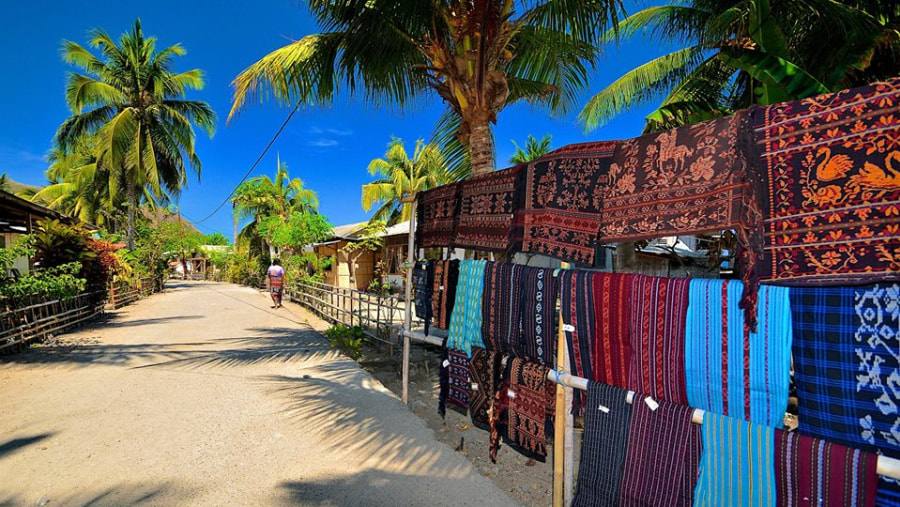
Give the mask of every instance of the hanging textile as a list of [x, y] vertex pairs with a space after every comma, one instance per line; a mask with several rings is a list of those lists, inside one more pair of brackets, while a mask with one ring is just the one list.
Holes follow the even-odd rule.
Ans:
[[[799, 407], [799, 431], [808, 435], [855, 448], [900, 458], [900, 442], [898, 438], [900, 395], [895, 387], [900, 371], [900, 285], [892, 283], [833, 288], [791, 287], [790, 292], [793, 326], [794, 380], [797, 388]], [[880, 477], [877, 505], [900, 505], [900, 486], [896, 480]]]
[[680, 506], [689, 507], [693, 504], [694, 489], [697, 483], [701, 450], [701, 426], [691, 422], [693, 408], [658, 400], [655, 410], [646, 403], [644, 397], [636, 395], [632, 405], [627, 441], [624, 472], [621, 488], [621, 505], [640, 507], [653, 505], [672, 507]]
[[508, 356], [501, 359], [501, 374], [500, 383], [494, 397], [493, 405], [490, 408], [489, 414], [490, 424], [490, 435], [489, 452], [490, 458], [493, 463], [497, 463], [497, 459], [503, 436], [507, 434], [509, 418], [509, 378], [511, 362]]
[[761, 225], [761, 215], [756, 200], [756, 187], [751, 188], [747, 170], [748, 162], [745, 113], [740, 111], [734, 115], [694, 124], [625, 141], [617, 146], [609, 172], [609, 187], [604, 199], [601, 232], [601, 242], [633, 241], [668, 236], [687, 235], [733, 229], [737, 232], [742, 254], [739, 258], [742, 272], [746, 273], [749, 283], [755, 260], [761, 253], [761, 240], [756, 233]]
[[790, 304], [788, 289], [783, 287], [760, 286], [757, 323], [757, 332], [751, 332], [745, 324], [744, 312], [737, 307], [743, 291], [743, 282], [732, 280], [694, 279], [690, 281], [690, 292], [686, 328], [686, 371], [688, 402], [690, 406], [778, 428], [782, 427], [789, 397], [792, 334]]
[[541, 254], [567, 261], [593, 266], [603, 202], [603, 192], [607, 185], [609, 166], [617, 141], [607, 141], [570, 145], [554, 151], [530, 163], [525, 171], [525, 189], [523, 206], [516, 213], [515, 240], [516, 248], [523, 252]]
[[585, 409], [585, 427], [575, 495], [572, 502], [572, 507], [603, 507], [619, 505], [620, 491], [628, 442], [628, 431], [632, 407], [626, 401], [626, 391], [616, 387], [589, 381], [587, 392], [587, 405]]
[[806, 505], [826, 507], [871, 507], [875, 505], [877, 485], [877, 455], [792, 432], [776, 430], [775, 435], [776, 456], [775, 467], [778, 505], [791, 506]]
[[441, 329], [448, 330], [450, 323], [450, 319], [455, 301], [459, 270], [459, 260], [439, 260], [433, 262], [433, 279], [434, 287], [432, 291], [432, 308], [433, 325]]
[[485, 345], [488, 350], [510, 352], [510, 339], [514, 343], [518, 343], [520, 320], [521, 316], [520, 311], [521, 300], [520, 295], [520, 277], [524, 266], [507, 263], [495, 263], [489, 262], [486, 266], [482, 309], [483, 317], [482, 332]]
[[462, 351], [469, 355], [473, 346], [485, 348], [482, 337], [482, 302], [484, 283], [484, 272], [487, 260], [465, 260], [460, 262], [459, 276], [447, 340], [447, 347], [454, 350]]
[[547, 377], [550, 368], [518, 358], [511, 358], [508, 393], [508, 418], [507, 439], [523, 454], [541, 461], [546, 460], [548, 439], [552, 438], [553, 424], [553, 412], [556, 384]]
[[469, 361], [469, 407], [472, 421], [474, 425], [485, 430], [490, 430], [489, 411], [499, 382], [500, 354], [480, 348], [473, 348], [472, 356]]
[[632, 354], [629, 371], [628, 388], [636, 392], [683, 405], [687, 404], [685, 369], [685, 325], [688, 303], [689, 280], [685, 278], [669, 278], [645, 276], [638, 276], [633, 280], [631, 339]]
[[556, 342], [554, 338], [558, 332], [554, 323], [557, 310], [556, 301], [558, 294], [558, 284], [552, 269], [528, 267], [523, 267], [521, 275], [520, 300], [521, 316], [519, 340], [511, 352], [518, 357], [525, 358], [549, 367], [553, 367], [553, 352]]
[[425, 335], [428, 335], [432, 314], [433, 269], [433, 263], [426, 261], [419, 261], [414, 265], [412, 276], [414, 295], [414, 304], [416, 316], [420, 318], [424, 321], [424, 329]]
[[460, 248], [505, 252], [510, 249], [512, 233], [513, 214], [520, 205], [522, 186], [522, 166], [512, 168], [474, 177], [460, 183], [460, 206], [453, 246]]
[[[560, 302], [562, 310], [571, 371], [577, 376], [622, 388], [627, 387], [629, 365], [631, 358], [630, 338], [632, 305], [632, 285], [636, 275], [604, 273], [575, 270], [562, 270], [559, 275], [560, 291]], [[585, 399], [583, 390], [575, 393], [574, 402], [574, 415], [581, 415]]]
[[758, 152], [756, 171], [763, 182], [764, 239], [765, 255], [759, 271], [762, 278], [797, 283], [855, 283], [900, 279], [900, 232], [896, 210], [900, 204], [900, 78], [835, 93], [753, 109], [751, 123], [755, 133]]
[[775, 505], [776, 498], [774, 428], [706, 411], [702, 426], [703, 449], [700, 468], [700, 474], [695, 491], [694, 505], [698, 507], [767, 507]]
[[459, 211], [459, 183], [453, 183], [422, 192], [417, 195], [416, 246], [420, 248], [449, 247], [453, 240], [456, 228], [456, 221]]
[[469, 406], [469, 359], [466, 353], [447, 348], [448, 393], [447, 401], [449, 402], [451, 408], [455, 409], [464, 415], [467, 414]]

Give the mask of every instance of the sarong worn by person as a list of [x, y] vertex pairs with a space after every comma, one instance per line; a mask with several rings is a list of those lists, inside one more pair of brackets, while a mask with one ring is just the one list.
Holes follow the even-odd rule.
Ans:
[[271, 308], [280, 308], [282, 305], [282, 297], [285, 274], [285, 271], [281, 264], [279, 259], [274, 259], [271, 266], [267, 269], [267, 277], [269, 282], [270, 292], [274, 304]]

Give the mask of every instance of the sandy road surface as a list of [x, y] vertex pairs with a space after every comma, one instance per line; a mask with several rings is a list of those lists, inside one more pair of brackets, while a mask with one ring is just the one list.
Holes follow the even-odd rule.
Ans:
[[120, 310], [105, 322], [65, 336], [74, 344], [0, 359], [0, 505], [295, 505], [514, 505], [514, 501], [475, 470], [464, 457], [435, 440], [433, 433], [396, 398], [354, 362], [330, 350], [326, 341], [307, 324], [302, 309], [270, 310], [267, 299], [251, 289], [224, 284], [178, 282], [167, 291]]

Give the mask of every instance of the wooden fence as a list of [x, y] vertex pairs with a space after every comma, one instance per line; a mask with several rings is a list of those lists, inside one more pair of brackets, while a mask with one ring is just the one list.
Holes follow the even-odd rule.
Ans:
[[157, 283], [153, 278], [145, 277], [132, 284], [115, 283], [110, 287], [109, 296], [107, 307], [113, 310], [120, 308], [160, 290], [161, 281]]
[[104, 298], [102, 293], [84, 293], [67, 300], [53, 300], [31, 305], [2, 313], [0, 313], [0, 352], [8, 352], [35, 340], [42, 340], [50, 336], [62, 333], [81, 323], [101, 314], [104, 307]]
[[405, 316], [405, 304], [399, 296], [382, 296], [351, 289], [338, 287], [320, 283], [298, 283], [285, 291], [285, 297], [306, 307], [332, 323], [362, 327], [367, 336], [392, 346], [397, 345]]

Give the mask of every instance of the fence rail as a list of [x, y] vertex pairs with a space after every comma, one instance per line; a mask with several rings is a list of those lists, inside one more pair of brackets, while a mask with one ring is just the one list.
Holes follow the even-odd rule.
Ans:
[[397, 344], [405, 317], [405, 304], [399, 296], [382, 296], [351, 289], [338, 287], [320, 283], [298, 283], [285, 291], [285, 297], [308, 308], [322, 317], [334, 323], [362, 327], [367, 336], [392, 346]]
[[77, 325], [102, 313], [104, 306], [104, 293], [84, 293], [67, 300], [53, 300], [31, 305], [6, 312], [0, 313], [0, 352], [8, 352], [11, 348], [37, 340], [42, 340], [52, 335], [61, 333]]
[[159, 290], [159, 286], [162, 282], [157, 283], [152, 277], [145, 277], [130, 285], [126, 284], [113, 284], [110, 288], [107, 308], [115, 310], [151, 294]]

